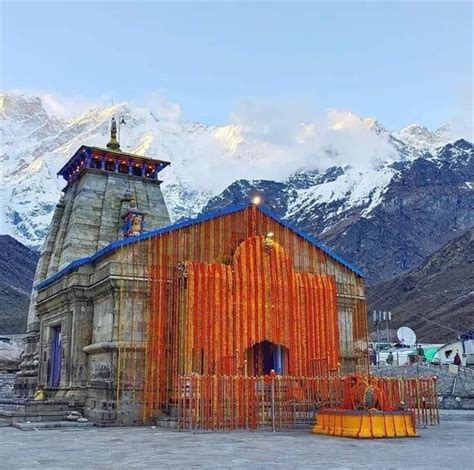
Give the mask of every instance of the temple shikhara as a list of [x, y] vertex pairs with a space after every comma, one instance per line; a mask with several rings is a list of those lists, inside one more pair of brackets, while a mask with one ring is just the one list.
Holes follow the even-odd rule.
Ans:
[[165, 421], [182, 427], [223, 428], [255, 428], [269, 423], [269, 416], [293, 423], [323, 403], [329, 405], [343, 399], [341, 377], [358, 372], [367, 373], [367, 317], [364, 279], [360, 271], [314, 238], [279, 218], [263, 204], [250, 201], [171, 225], [160, 187], [160, 172], [169, 162], [122, 152], [116, 138], [116, 126], [113, 120], [111, 138], [106, 148], [82, 146], [58, 173], [66, 182], [63, 196], [56, 208], [37, 269], [28, 322], [28, 345], [15, 386], [18, 397], [29, 397], [42, 385], [50, 404], [73, 403], [93, 422], [126, 424]]

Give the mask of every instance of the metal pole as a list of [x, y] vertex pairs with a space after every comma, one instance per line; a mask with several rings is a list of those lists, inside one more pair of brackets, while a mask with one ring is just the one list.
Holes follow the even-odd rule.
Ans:
[[178, 404], [177, 408], [178, 424], [178, 431], [182, 430], [181, 429], [181, 410], [182, 406], [181, 402], [182, 398], [182, 392], [181, 394], [182, 386], [181, 377], [178, 377], [178, 381], [177, 379], [178, 385]]
[[377, 312], [377, 343], [380, 343], [380, 328], [381, 312]]
[[379, 360], [379, 354], [378, 349], [380, 341], [380, 327], [379, 327], [381, 319], [381, 313], [380, 310], [377, 314], [376, 320], [377, 322], [377, 344], [375, 348], [376, 360], [377, 366], [378, 368]]
[[271, 412], [272, 428], [272, 432], [276, 432], [275, 419], [275, 374], [273, 370], [271, 372]]
[[193, 428], [193, 419], [192, 412], [193, 414], [192, 407], [193, 387], [193, 377], [190, 377], [189, 398], [188, 403], [189, 401], [189, 412], [190, 426], [190, 430], [194, 429]]

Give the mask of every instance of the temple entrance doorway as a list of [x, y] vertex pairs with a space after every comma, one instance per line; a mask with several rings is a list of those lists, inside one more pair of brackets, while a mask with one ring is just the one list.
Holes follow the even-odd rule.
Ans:
[[60, 383], [61, 373], [61, 355], [62, 357], [61, 348], [61, 326], [59, 325], [51, 328], [51, 358], [49, 380], [49, 385], [52, 387], [59, 387]]
[[278, 375], [283, 375], [287, 372], [288, 354], [288, 349], [285, 347], [268, 341], [264, 341], [256, 344], [246, 350], [247, 374], [255, 376], [268, 375], [273, 369]]

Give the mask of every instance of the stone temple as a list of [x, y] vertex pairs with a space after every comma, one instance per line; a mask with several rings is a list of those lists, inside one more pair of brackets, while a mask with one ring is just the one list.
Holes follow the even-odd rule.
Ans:
[[[44, 387], [49, 404], [70, 403], [93, 422], [126, 424], [147, 422], [177, 415], [180, 401], [190, 391], [186, 377], [232, 377], [235, 383], [245, 377], [265, 377], [271, 374], [292, 377], [326, 377], [367, 368], [367, 319], [365, 285], [360, 271], [312, 237], [277, 217], [264, 205], [248, 202], [172, 224], [160, 188], [159, 174], [170, 162], [123, 152], [116, 139], [116, 126], [113, 120], [110, 141], [105, 148], [82, 146], [58, 173], [67, 181], [63, 196], [56, 207], [37, 267], [28, 320], [27, 348], [15, 385], [17, 397], [31, 397], [38, 386]], [[239, 404], [238, 415], [243, 416], [243, 408]]]

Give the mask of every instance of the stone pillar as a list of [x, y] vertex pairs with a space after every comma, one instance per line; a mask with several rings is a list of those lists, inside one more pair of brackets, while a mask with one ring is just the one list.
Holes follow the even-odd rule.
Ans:
[[91, 344], [93, 331], [93, 300], [89, 299], [85, 291], [81, 290], [74, 290], [74, 297], [71, 320], [71, 336], [72, 340], [70, 346], [68, 360], [70, 367], [68, 378], [68, 389], [67, 396], [73, 396], [77, 399], [82, 394], [85, 401], [86, 387], [88, 383], [88, 355], [84, 353], [83, 348]]

